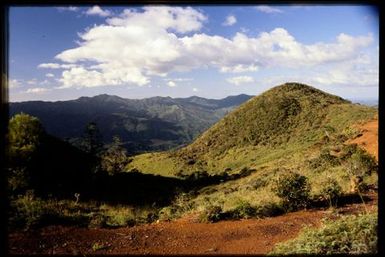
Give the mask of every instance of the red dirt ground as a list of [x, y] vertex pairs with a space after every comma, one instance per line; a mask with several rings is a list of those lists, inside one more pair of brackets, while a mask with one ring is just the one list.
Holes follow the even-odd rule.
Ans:
[[[254, 219], [235, 221], [224, 221], [209, 224], [196, 222], [194, 216], [186, 217], [182, 219], [170, 222], [164, 222], [117, 229], [91, 229], [75, 227], [51, 226], [28, 232], [15, 232], [9, 235], [9, 254], [79, 254], [83, 255], [90, 254], [224, 254], [265, 254], [272, 250], [275, 244], [296, 237], [304, 225], [320, 226], [322, 217], [335, 217], [335, 213], [325, 209], [315, 209], [310, 210], [295, 212], [280, 216], [261, 219]], [[364, 211], [364, 204], [350, 204], [338, 209], [337, 213], [344, 214], [356, 213]], [[377, 204], [377, 194], [372, 193], [366, 207], [372, 212]], [[97, 249], [93, 246], [97, 244], [100, 245]]]
[[363, 148], [368, 152], [374, 156], [375, 156], [378, 161], [378, 117], [376, 117], [376, 118], [360, 126], [356, 127], [361, 130], [362, 135], [352, 140], [347, 141], [348, 144], [357, 144]]

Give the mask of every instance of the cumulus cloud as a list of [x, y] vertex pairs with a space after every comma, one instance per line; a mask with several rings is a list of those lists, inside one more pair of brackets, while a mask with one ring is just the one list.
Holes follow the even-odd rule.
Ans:
[[55, 75], [51, 73], [48, 73], [44, 75], [47, 76], [45, 77], [51, 78], [55, 76]]
[[96, 5], [88, 9], [85, 13], [87, 15], [93, 15], [103, 17], [107, 17], [112, 15], [112, 13], [108, 10], [104, 10], [98, 6]]
[[239, 76], [235, 77], [229, 78], [227, 80], [228, 82], [237, 86], [242, 84], [254, 82], [255, 81], [253, 77], [247, 76]]
[[213, 68], [225, 73], [235, 73], [254, 72], [267, 68], [286, 67], [293, 68], [308, 67], [351, 60], [355, 59], [362, 49], [370, 45], [373, 40], [372, 35], [360, 36], [351, 36], [343, 33], [339, 34], [333, 42], [319, 42], [311, 44], [304, 44], [298, 41], [285, 28], [276, 28], [269, 32], [263, 32], [256, 36], [251, 37], [239, 32], [230, 38], [217, 35], [210, 35], [199, 32], [208, 18], [201, 11], [188, 7], [177, 7], [147, 6], [140, 11], [126, 9], [120, 14], [107, 19], [105, 24], [95, 26], [79, 34], [81, 41], [77, 47], [60, 52], [55, 58], [63, 63], [41, 63], [38, 68], [64, 69], [60, 81], [63, 87], [93, 87], [115, 85], [136, 85], [141, 86], [149, 84], [153, 76], [166, 76], [172, 72], [187, 72], [194, 69]]
[[283, 13], [283, 11], [281, 9], [265, 5], [259, 5], [261, 6], [257, 6], [256, 9], [261, 12], [270, 14], [273, 13]]
[[221, 24], [224, 26], [230, 26], [234, 25], [237, 21], [236, 17], [234, 15], [231, 15], [227, 16], [225, 21]]

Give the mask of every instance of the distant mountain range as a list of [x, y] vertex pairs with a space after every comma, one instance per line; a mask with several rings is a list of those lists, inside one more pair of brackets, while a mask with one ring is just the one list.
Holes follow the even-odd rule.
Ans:
[[38, 117], [46, 130], [50, 134], [75, 144], [79, 143], [84, 133], [86, 125], [91, 122], [95, 122], [100, 130], [104, 143], [110, 143], [114, 134], [119, 136], [130, 153], [171, 149], [187, 144], [229, 112], [253, 96], [243, 94], [235, 96], [230, 96], [223, 99], [208, 99], [195, 96], [185, 98], [155, 97], [143, 99], [127, 99], [111, 95], [103, 94], [92, 97], [81, 97], [75, 100], [50, 102], [40, 101], [29, 101], [10, 104], [10, 116], [22, 112]]

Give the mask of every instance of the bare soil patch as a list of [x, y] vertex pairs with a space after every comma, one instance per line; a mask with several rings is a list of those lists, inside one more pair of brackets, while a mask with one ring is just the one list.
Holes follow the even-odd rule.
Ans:
[[[27, 232], [21, 231], [9, 234], [9, 253], [14, 254], [96, 254], [208, 254], [265, 254], [272, 250], [275, 244], [296, 237], [303, 226], [307, 225], [314, 226], [320, 226], [322, 217], [334, 217], [338, 214], [351, 214], [365, 211], [365, 206], [361, 203], [346, 205], [333, 211], [323, 208], [295, 212], [276, 217], [260, 219], [253, 219], [234, 221], [223, 221], [215, 223], [198, 223], [194, 214], [175, 221], [156, 223], [116, 229], [95, 229], [59, 226], [50, 226]], [[372, 193], [366, 196], [370, 199], [366, 204], [366, 208], [372, 212], [377, 204], [377, 193]]]

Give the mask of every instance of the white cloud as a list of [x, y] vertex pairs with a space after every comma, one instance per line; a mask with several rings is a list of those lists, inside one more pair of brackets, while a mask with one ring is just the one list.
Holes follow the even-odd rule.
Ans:
[[56, 9], [60, 11], [68, 11], [75, 12], [79, 11], [79, 8], [74, 6], [70, 6], [68, 7], [57, 7]]
[[51, 73], [48, 73], [44, 75], [49, 78], [55, 77], [55, 75]]
[[107, 23], [112, 26], [126, 27], [130, 27], [133, 29], [142, 29], [146, 27], [152, 27], [165, 30], [171, 30], [180, 33], [185, 33], [195, 31], [199, 31], [202, 27], [202, 22], [206, 21], [207, 17], [199, 11], [190, 7], [184, 7], [186, 8], [178, 7], [156, 6], [143, 7], [144, 12], [137, 12], [130, 9], [126, 9], [117, 17], [111, 18], [107, 20]]
[[194, 92], [198, 92], [199, 91], [197, 87], [196, 89], [195, 87], [191, 90]]
[[50, 89], [38, 87], [36, 88], [31, 88], [25, 91], [27, 93], [39, 94], [44, 93], [50, 91]]
[[221, 24], [224, 26], [230, 26], [234, 25], [237, 21], [236, 17], [234, 15], [231, 15], [227, 16], [225, 21]]
[[166, 84], [170, 87], [176, 87], [177, 86], [175, 82], [171, 81], [170, 81]]
[[[269, 32], [263, 32], [253, 38], [242, 33], [237, 33], [231, 38], [215, 35], [209, 35], [199, 32], [207, 18], [203, 13], [190, 7], [176, 7], [146, 6], [141, 12], [128, 9], [124, 10], [121, 14], [107, 19], [105, 24], [95, 26], [80, 34], [81, 41], [77, 47], [60, 52], [55, 58], [65, 63], [41, 63], [38, 68], [64, 69], [60, 81], [63, 87], [93, 87], [115, 85], [137, 85], [142, 86], [150, 83], [152, 76], [166, 76], [172, 72], [187, 72], [195, 69], [214, 68], [221, 72], [236, 73], [253, 72], [268, 68], [300, 68], [355, 60], [362, 50], [371, 44], [373, 40], [372, 35], [354, 37], [343, 33], [337, 36], [334, 42], [318, 42], [311, 44], [304, 44], [295, 39], [285, 28], [276, 28]], [[175, 83], [176, 79], [169, 79]]]
[[247, 76], [239, 76], [235, 77], [229, 78], [227, 80], [228, 82], [237, 86], [241, 84], [250, 83], [255, 81], [253, 77]]
[[51, 63], [41, 63], [43, 64], [39, 64], [38, 67], [39, 68], [57, 69], [67, 69], [76, 67], [78, 65], [72, 64], [67, 64]]
[[270, 14], [273, 13], [283, 13], [283, 11], [281, 9], [265, 5], [259, 5], [261, 6], [257, 6], [256, 8], [258, 11]]
[[8, 81], [8, 84], [9, 88], [17, 88], [21, 86], [21, 82], [19, 80], [15, 79], [12, 79]]
[[85, 13], [87, 15], [94, 15], [102, 17], [107, 17], [112, 15], [111, 11], [107, 10], [103, 10], [103, 9], [96, 5], [88, 9]]
[[122, 68], [118, 67], [114, 68], [115, 67], [110, 67], [110, 69], [104, 69], [104, 73], [96, 70], [90, 70], [83, 67], [76, 67], [68, 70], [63, 71], [62, 77], [59, 81], [63, 84], [62, 88], [77, 87], [75, 88], [88, 87], [96, 87], [110, 85], [120, 85], [122, 80], [128, 83], [134, 83], [140, 86], [148, 84], [149, 80], [140, 73], [139, 70], [131, 67]]
[[220, 72], [227, 73], [240, 73], [247, 72], [258, 71], [258, 66], [256, 65], [245, 65], [239, 64], [232, 67], [228, 67], [224, 66], [220, 68]]

